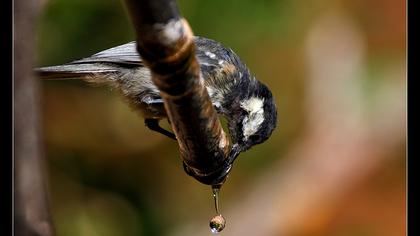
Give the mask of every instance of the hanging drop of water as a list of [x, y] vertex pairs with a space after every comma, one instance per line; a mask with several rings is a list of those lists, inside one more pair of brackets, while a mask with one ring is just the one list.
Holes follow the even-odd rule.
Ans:
[[211, 232], [215, 234], [216, 233], [221, 232], [225, 227], [226, 221], [223, 216], [219, 213], [219, 194], [220, 188], [221, 186], [217, 185], [219, 186], [214, 185], [213, 187], [212, 185], [213, 196], [215, 209], [216, 211], [216, 216], [213, 217], [210, 221], [210, 226]]
[[221, 215], [215, 215], [210, 221], [210, 226], [211, 232], [215, 234], [221, 232], [225, 227], [226, 222], [223, 216]]

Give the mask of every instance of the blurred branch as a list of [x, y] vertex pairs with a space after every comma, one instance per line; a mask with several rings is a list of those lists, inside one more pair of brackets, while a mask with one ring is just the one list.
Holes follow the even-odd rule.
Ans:
[[14, 168], [14, 223], [15, 235], [24, 236], [49, 236], [54, 234], [48, 207], [46, 187], [40, 144], [39, 109], [39, 94], [38, 81], [32, 75], [32, 70], [34, 63], [34, 28], [39, 8], [39, 2], [35, 0], [16, 0], [14, 6]]
[[146, 65], [152, 72], [152, 80], [159, 89], [163, 98], [167, 114], [178, 140], [181, 156], [184, 162], [187, 172], [199, 181], [205, 184], [217, 184], [223, 182], [230, 167], [227, 157], [229, 144], [202, 80], [198, 63], [195, 57], [195, 47], [193, 34], [186, 20], [182, 19], [179, 13], [175, 2], [171, 0], [125, 0], [126, 6], [134, 26], [137, 37], [137, 49]]

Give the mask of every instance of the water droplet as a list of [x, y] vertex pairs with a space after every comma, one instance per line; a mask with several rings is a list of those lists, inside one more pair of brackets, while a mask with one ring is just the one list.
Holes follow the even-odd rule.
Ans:
[[210, 221], [210, 226], [211, 232], [215, 234], [221, 232], [225, 227], [226, 222], [223, 216], [221, 215], [215, 215]]
[[221, 232], [225, 227], [226, 222], [224, 218], [219, 212], [219, 194], [221, 186], [222, 185], [213, 185], [212, 188], [214, 203], [216, 214], [210, 221], [210, 226], [211, 232], [215, 234]]

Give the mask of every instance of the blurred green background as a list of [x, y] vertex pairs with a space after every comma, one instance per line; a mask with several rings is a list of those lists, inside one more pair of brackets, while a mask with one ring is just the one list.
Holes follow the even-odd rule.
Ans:
[[[221, 210], [228, 222], [222, 235], [361, 235], [405, 235], [405, 158], [406, 14], [406, 3], [402, 0], [318, 0], [314, 1], [292, 0], [235, 0], [227, 1], [183, 0], [178, 2], [181, 13], [188, 20], [195, 34], [216, 40], [233, 49], [259, 79], [270, 87], [276, 99], [279, 116], [278, 127], [268, 141], [241, 155], [221, 193]], [[184, 173], [176, 143], [156, 133], [147, 130], [141, 118], [127, 106], [117, 93], [106, 87], [91, 87], [84, 81], [67, 80], [63, 81], [42, 81], [43, 130], [48, 170], [50, 196], [53, 218], [59, 236], [164, 235], [210, 235], [207, 222], [214, 214], [210, 187], [202, 185]], [[133, 40], [134, 34], [121, 2], [117, 0], [46, 0], [38, 24], [37, 52], [39, 66], [63, 64]]]

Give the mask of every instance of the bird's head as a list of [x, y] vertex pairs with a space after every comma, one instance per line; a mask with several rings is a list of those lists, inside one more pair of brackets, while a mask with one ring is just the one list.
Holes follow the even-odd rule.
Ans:
[[230, 116], [228, 123], [229, 132], [231, 136], [233, 144], [229, 159], [234, 160], [240, 153], [249, 149], [255, 145], [262, 143], [270, 137], [277, 124], [277, 110], [271, 91], [263, 84], [255, 79], [255, 85], [251, 87], [252, 89], [244, 96], [239, 96], [234, 99], [236, 104], [236, 105], [231, 106]]

